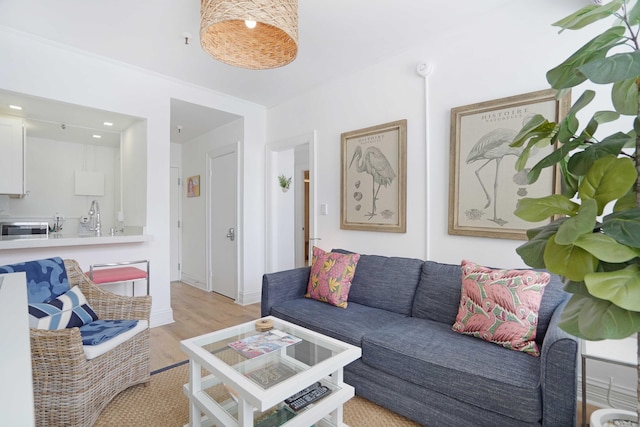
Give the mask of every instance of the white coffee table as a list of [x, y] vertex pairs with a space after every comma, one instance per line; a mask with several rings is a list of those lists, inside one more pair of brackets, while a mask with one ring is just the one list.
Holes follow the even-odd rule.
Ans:
[[[266, 317], [273, 321], [274, 329], [301, 338], [301, 342], [249, 359], [230, 347], [229, 343], [260, 333], [256, 329], [254, 321], [182, 341], [181, 348], [190, 358], [190, 380], [184, 387], [184, 391], [190, 402], [190, 426], [237, 426], [284, 425], [288, 427], [330, 426], [343, 427], [343, 404], [354, 396], [354, 388], [343, 382], [343, 367], [361, 357], [361, 349], [357, 347], [309, 330], [274, 317]], [[297, 412], [289, 411], [283, 400], [318, 381], [329, 388], [331, 393]], [[288, 371], [287, 375], [264, 380], [264, 368], [277, 372]], [[270, 423], [276, 418], [287, 418], [293, 417], [284, 423]], [[260, 381], [252, 377], [260, 377]]]

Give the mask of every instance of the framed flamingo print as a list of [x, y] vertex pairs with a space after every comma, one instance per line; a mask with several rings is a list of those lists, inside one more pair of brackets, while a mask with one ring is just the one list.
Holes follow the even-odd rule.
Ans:
[[406, 233], [406, 119], [341, 134], [341, 229]]
[[[451, 110], [449, 201], [449, 234], [526, 240], [526, 230], [538, 225], [520, 219], [514, 214], [518, 201], [524, 197], [544, 197], [558, 192], [559, 182], [555, 168], [545, 168], [536, 182], [530, 185], [526, 178], [529, 168], [517, 173], [515, 166], [516, 161], [523, 148], [510, 147], [511, 142], [526, 122], [536, 114], [540, 114], [550, 121], [556, 122], [565, 116], [570, 105], [569, 95], [556, 99], [556, 91], [550, 89], [455, 108]], [[526, 166], [531, 167], [552, 151], [553, 147], [549, 145], [533, 150]]]

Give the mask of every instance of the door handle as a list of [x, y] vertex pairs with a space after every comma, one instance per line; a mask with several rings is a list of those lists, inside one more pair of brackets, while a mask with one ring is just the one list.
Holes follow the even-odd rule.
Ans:
[[228, 233], [227, 232], [226, 237], [233, 241], [235, 240], [235, 229], [233, 228], [229, 228]]

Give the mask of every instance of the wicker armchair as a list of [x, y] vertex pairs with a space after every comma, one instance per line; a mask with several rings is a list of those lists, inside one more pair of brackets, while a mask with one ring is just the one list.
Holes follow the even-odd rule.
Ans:
[[[148, 382], [150, 378], [150, 358], [149, 327], [113, 349], [91, 360], [85, 357], [79, 328], [55, 330], [30, 329], [34, 397], [36, 424], [40, 426], [93, 426], [103, 408], [121, 391], [133, 385]], [[132, 297], [120, 296], [103, 290], [92, 283], [74, 260], [64, 260], [70, 286], [78, 285], [89, 303], [100, 319], [149, 320], [151, 305], [151, 296]]]

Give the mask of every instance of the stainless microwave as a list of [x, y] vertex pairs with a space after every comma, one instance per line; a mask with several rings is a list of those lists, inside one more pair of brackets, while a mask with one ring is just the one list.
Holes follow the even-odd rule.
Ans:
[[49, 227], [47, 222], [2, 222], [0, 225], [0, 239], [4, 240], [24, 238], [48, 238]]

